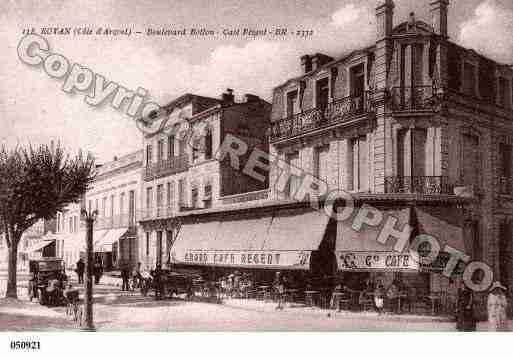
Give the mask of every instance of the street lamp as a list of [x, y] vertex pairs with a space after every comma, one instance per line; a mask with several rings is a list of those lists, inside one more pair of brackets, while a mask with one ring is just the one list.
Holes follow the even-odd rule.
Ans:
[[85, 198], [81, 205], [81, 217], [86, 223], [86, 263], [85, 270], [86, 274], [85, 283], [85, 298], [84, 302], [85, 310], [85, 319], [83, 329], [87, 331], [93, 331], [95, 330], [93, 322], [93, 250], [93, 224], [96, 219], [98, 212], [97, 210], [91, 211], [91, 209], [87, 210], [85, 204]]

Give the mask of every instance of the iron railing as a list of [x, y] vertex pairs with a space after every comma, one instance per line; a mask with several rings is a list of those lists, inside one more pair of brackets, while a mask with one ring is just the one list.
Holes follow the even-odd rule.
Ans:
[[338, 123], [345, 122], [355, 117], [371, 112], [372, 110], [369, 99], [369, 93], [367, 92], [360, 96], [351, 96], [335, 100], [328, 104], [326, 108], [314, 108], [282, 119], [271, 124], [271, 141], [275, 141], [304, 133], [314, 129], [320, 128]]
[[145, 172], [145, 181], [149, 181], [158, 178], [186, 171], [188, 170], [189, 166], [188, 155], [181, 155], [175, 157], [147, 165]]
[[385, 178], [385, 193], [407, 193], [430, 194], [454, 194], [454, 186], [450, 184], [447, 177], [441, 176], [390, 176]]
[[390, 106], [393, 111], [432, 111], [434, 107], [435, 93], [433, 86], [429, 85], [425, 86], [405, 87], [393, 87], [390, 92]]

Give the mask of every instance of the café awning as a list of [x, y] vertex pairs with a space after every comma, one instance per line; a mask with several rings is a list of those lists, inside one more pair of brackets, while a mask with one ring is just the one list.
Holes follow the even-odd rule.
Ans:
[[[418, 270], [418, 264], [414, 261], [409, 252], [407, 246], [401, 253], [395, 250], [396, 239], [391, 237], [383, 244], [378, 241], [379, 236], [389, 218], [396, 220], [394, 228], [398, 230], [404, 229], [404, 226], [410, 224], [410, 219], [411, 209], [407, 207], [394, 209], [378, 209], [382, 215], [382, 219], [378, 225], [374, 226], [363, 224], [359, 230], [354, 230], [355, 217], [342, 221], [337, 222], [337, 236], [335, 250], [339, 270], [350, 271], [363, 271], [365, 272], [377, 270], [382, 271], [399, 271]], [[358, 213], [358, 209], [355, 209], [355, 213]]]
[[420, 206], [415, 208], [415, 213], [418, 231], [419, 234], [427, 234], [434, 237], [440, 245], [441, 251], [444, 251], [445, 246], [449, 246], [464, 253], [472, 254], [472, 238], [465, 238], [464, 234], [463, 217], [459, 209], [450, 207], [430, 206]]
[[117, 241], [128, 231], [128, 227], [122, 227], [124, 228], [119, 228], [106, 230], [103, 236], [97, 240], [94, 241], [94, 252], [112, 252], [112, 245]]
[[50, 245], [55, 241], [53, 240], [42, 240], [35, 243], [26, 249], [25, 252], [28, 253], [36, 252], [42, 250], [49, 245]]
[[176, 263], [181, 263], [197, 265], [293, 269], [309, 269], [311, 252], [317, 250], [323, 238], [327, 223], [329, 218], [321, 212], [311, 211], [301, 213], [283, 212], [257, 218], [216, 221], [183, 225], [171, 250], [171, 260]]

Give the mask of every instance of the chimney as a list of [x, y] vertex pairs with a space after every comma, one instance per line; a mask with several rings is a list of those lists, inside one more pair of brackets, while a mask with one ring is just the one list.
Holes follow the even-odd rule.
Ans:
[[116, 157], [115, 155], [113, 158], [113, 161], [117, 161], [118, 159], [117, 155]]
[[315, 53], [311, 58], [312, 64], [312, 70], [316, 70], [317, 69], [323, 65], [333, 60], [333, 58], [324, 54], [319, 53]]
[[222, 94], [222, 100], [225, 105], [233, 105], [234, 103], [234, 98], [233, 89], [229, 88], [227, 88], [225, 93]]
[[252, 103], [257, 102], [261, 99], [256, 95], [252, 94], [245, 94], [245, 101], [248, 103]]
[[378, 41], [391, 35], [393, 28], [393, 14], [394, 4], [392, 0], [385, 0], [376, 8], [377, 38]]
[[448, 12], [449, 0], [435, 0], [430, 3], [430, 11], [432, 22], [432, 26], [435, 33], [443, 37], [448, 37], [448, 22], [447, 18], [448, 16]]
[[312, 60], [310, 56], [308, 55], [304, 55], [300, 57], [301, 63], [302, 73], [305, 74], [311, 71], [312, 71]]

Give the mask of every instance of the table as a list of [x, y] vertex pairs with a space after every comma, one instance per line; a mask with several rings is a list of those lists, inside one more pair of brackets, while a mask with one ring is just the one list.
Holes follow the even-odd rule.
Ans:
[[314, 296], [319, 295], [320, 293], [319, 291], [313, 290], [308, 290], [304, 292], [305, 294], [305, 305], [313, 308], [315, 305], [314, 300]]
[[285, 302], [293, 303], [291, 302], [293, 302], [296, 295], [297, 295], [298, 289], [285, 289]]
[[260, 289], [260, 293], [262, 296], [262, 300], [269, 300], [270, 298], [270, 292], [269, 290], [270, 286], [266, 285], [262, 285], [257, 287]]

